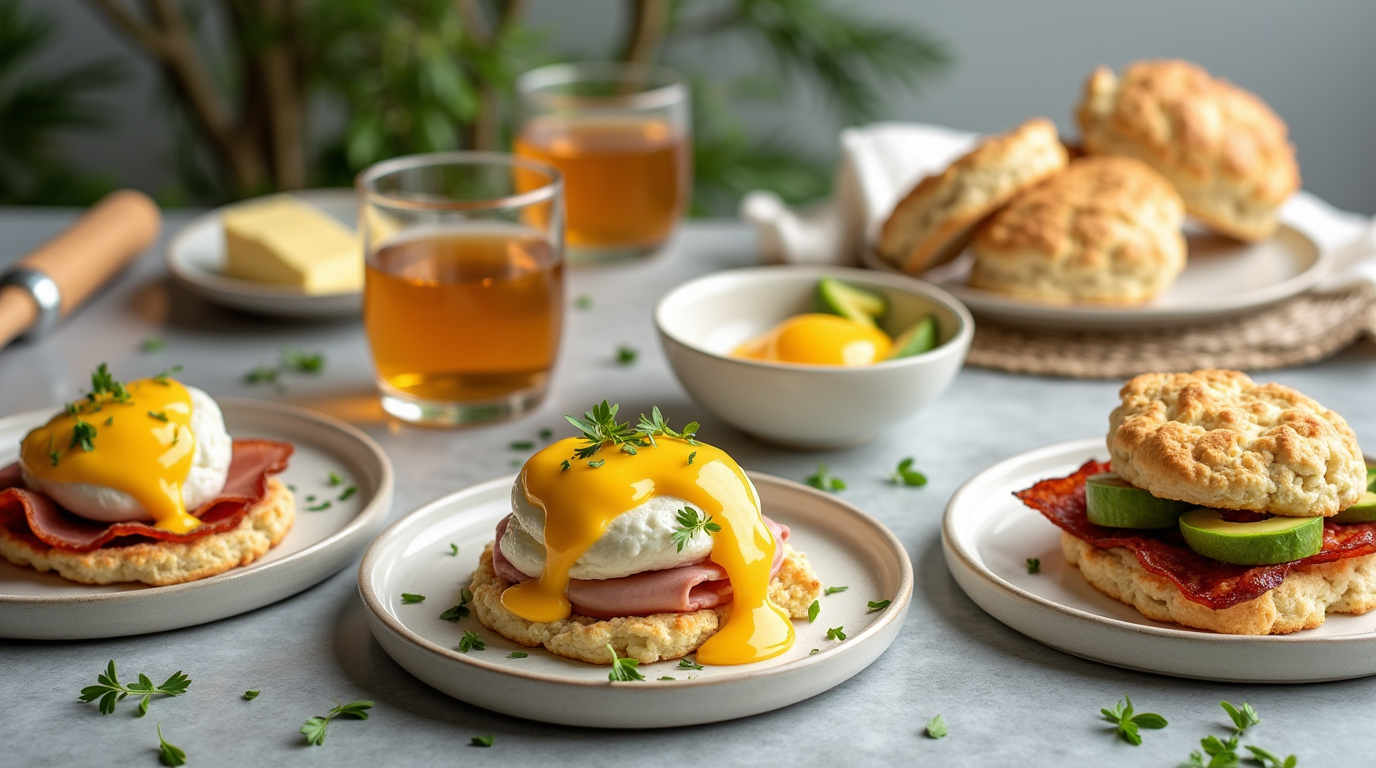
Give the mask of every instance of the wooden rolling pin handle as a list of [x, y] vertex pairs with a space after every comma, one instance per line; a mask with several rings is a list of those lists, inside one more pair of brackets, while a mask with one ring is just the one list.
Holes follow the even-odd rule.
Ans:
[[[65, 317], [156, 240], [160, 229], [160, 213], [158, 207], [147, 195], [133, 190], [120, 190], [105, 196], [70, 227], [15, 264], [40, 271], [56, 283], [61, 293], [61, 313]], [[24, 289], [9, 286], [0, 292], [0, 347], [31, 326], [37, 318], [39, 308]]]

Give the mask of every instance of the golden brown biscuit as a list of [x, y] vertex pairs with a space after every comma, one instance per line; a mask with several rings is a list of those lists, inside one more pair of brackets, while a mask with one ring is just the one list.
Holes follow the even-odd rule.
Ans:
[[1301, 184], [1293, 145], [1288, 142], [1286, 125], [1259, 97], [1224, 80], [1212, 78], [1203, 68], [1183, 60], [1139, 61], [1127, 67], [1120, 78], [1104, 66], [1092, 72], [1077, 112], [1085, 149], [1092, 154], [1126, 155], [1144, 161], [1166, 176], [1180, 192], [1188, 211], [1224, 233], [1253, 242], [1271, 236], [1278, 226], [1277, 210]]
[[1184, 218], [1184, 205], [1171, 183], [1142, 162], [1127, 157], [1088, 157], [1072, 161], [1065, 171], [1020, 194], [979, 228], [971, 245], [976, 258], [969, 284], [975, 287], [1057, 303], [1088, 302], [1111, 304], [1133, 304], [1148, 301], [1168, 289], [1185, 266], [1186, 244], [1180, 229]]
[[1171, 581], [1146, 571], [1129, 549], [1118, 547], [1102, 549], [1062, 531], [1061, 542], [1064, 555], [1071, 564], [1077, 566], [1087, 581], [1102, 593], [1136, 608], [1147, 618], [1225, 634], [1250, 635], [1285, 634], [1322, 625], [1328, 613], [1361, 614], [1376, 608], [1376, 554], [1293, 568], [1279, 586], [1254, 599], [1217, 611], [1187, 599]]
[[1278, 384], [1257, 384], [1240, 371], [1202, 370], [1191, 373], [1148, 373], [1129, 380], [1120, 391], [1121, 403], [1111, 414], [1107, 442], [1113, 470], [1129, 482], [1158, 496], [1216, 508], [1246, 510], [1296, 517], [1331, 516], [1358, 501], [1365, 490], [1366, 466], [1354, 433], [1342, 417], [1299, 392]]
[[[730, 606], [685, 613], [664, 613], [641, 617], [598, 619], [574, 614], [562, 621], [546, 623], [529, 622], [508, 611], [501, 603], [501, 593], [512, 584], [497, 576], [492, 565], [492, 545], [488, 545], [481, 556], [469, 587], [473, 594], [472, 607], [482, 625], [513, 641], [529, 647], [543, 646], [554, 654], [595, 664], [612, 664], [606, 646], [610, 643], [619, 656], [634, 658], [643, 663], [679, 658], [693, 652], [714, 634], [729, 613]], [[770, 584], [769, 598], [794, 619], [806, 619], [808, 606], [821, 594], [821, 585], [805, 556], [785, 544], [785, 558], [779, 572]]]
[[151, 541], [120, 547], [104, 547], [86, 553], [35, 545], [0, 528], [0, 554], [15, 565], [32, 567], [41, 572], [52, 570], [65, 579], [85, 584], [106, 584], [124, 582], [142, 582], [156, 587], [204, 579], [236, 567], [252, 563], [281, 541], [293, 524], [296, 506], [292, 492], [278, 478], [268, 478], [268, 494], [253, 506], [238, 526], [228, 531], [206, 535], [191, 542]]
[[925, 177], [895, 207], [881, 231], [877, 252], [886, 260], [912, 275], [955, 258], [967, 244], [973, 227], [1005, 204], [1012, 196], [1063, 169], [1067, 162], [1067, 152], [1058, 139], [1055, 126], [1046, 118], [1035, 118], [1004, 134], [989, 137], [973, 150], [955, 161], [941, 173]]

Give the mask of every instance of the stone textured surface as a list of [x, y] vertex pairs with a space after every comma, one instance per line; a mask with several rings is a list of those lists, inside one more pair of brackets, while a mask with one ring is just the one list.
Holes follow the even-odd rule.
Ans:
[[[1376, 694], [1376, 679], [1291, 687], [1224, 685], [1141, 674], [1080, 660], [1031, 641], [988, 617], [955, 586], [942, 561], [938, 530], [945, 501], [966, 477], [995, 461], [1047, 443], [1105, 432], [1119, 383], [1033, 378], [968, 369], [936, 404], [859, 448], [830, 454], [785, 453], [758, 443], [701, 414], [702, 435], [751, 468], [802, 480], [822, 460], [851, 486], [843, 495], [890, 525], [912, 556], [918, 589], [906, 626], [897, 643], [866, 672], [822, 696], [777, 712], [724, 724], [650, 732], [587, 731], [512, 719], [454, 701], [413, 679], [379, 649], [367, 629], [352, 567], [297, 597], [233, 619], [158, 635], [86, 642], [0, 642], [1, 744], [13, 765], [157, 765], [155, 724], [198, 765], [614, 765], [640, 765], [650, 739], [656, 754], [711, 755], [715, 765], [1175, 765], [1207, 734], [1226, 734], [1220, 699], [1252, 702], [1266, 722], [1249, 732], [1248, 742], [1300, 758], [1300, 765], [1343, 765], [1369, 750], [1369, 703]], [[0, 415], [61, 404], [101, 360], [129, 378], [181, 363], [186, 381], [215, 395], [280, 399], [339, 415], [369, 431], [391, 453], [399, 474], [394, 518], [443, 493], [511, 471], [508, 443], [560, 425], [561, 417], [606, 396], [633, 414], [656, 403], [677, 419], [698, 411], [667, 370], [648, 315], [654, 300], [671, 286], [701, 272], [752, 263], [754, 243], [740, 224], [691, 224], [666, 255], [639, 264], [573, 271], [570, 294], [594, 297], [591, 311], [572, 310], [552, 396], [534, 415], [501, 425], [452, 433], [388, 425], [372, 398], [370, 361], [357, 322], [298, 324], [255, 318], [208, 306], [168, 285], [158, 255], [151, 254], [47, 341], [0, 351]], [[1260, 376], [1296, 387], [1346, 416], [1369, 450], [1376, 449], [1376, 353], [1364, 343], [1320, 365]], [[154, 701], [147, 719], [134, 719], [130, 702], [106, 718], [75, 698], [112, 657], [128, 675], [142, 670], [159, 680], [181, 668], [194, 680], [187, 696]], [[327, 353], [327, 372], [318, 379], [292, 377], [286, 394], [241, 383], [246, 370], [273, 361], [284, 345]], [[65, 212], [0, 210], [0, 260], [16, 258], [72, 218]], [[1147, 732], [1141, 748], [1118, 741], [1097, 713], [1127, 692], [1140, 710], [1162, 713], [1170, 728]], [[324, 747], [306, 748], [296, 728], [308, 717], [325, 713], [331, 700], [375, 699], [371, 720], [336, 722]], [[910, 454], [932, 482], [923, 489], [895, 488], [883, 480], [896, 461]], [[926, 719], [943, 713], [951, 735], [937, 742], [921, 735]], [[636, 366], [621, 369], [612, 361], [619, 342], [641, 350]], [[142, 354], [140, 340], [155, 335], [168, 341], [164, 352]], [[492, 733], [493, 749], [469, 748], [470, 736]], [[263, 691], [253, 703], [239, 698], [250, 687]], [[169, 215], [169, 233], [189, 217]]]

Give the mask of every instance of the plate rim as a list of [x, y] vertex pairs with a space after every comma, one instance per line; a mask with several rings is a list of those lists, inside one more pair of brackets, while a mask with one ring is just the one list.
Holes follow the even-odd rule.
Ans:
[[958, 559], [969, 572], [1008, 597], [1049, 609], [1072, 620], [1088, 622], [1111, 630], [1161, 638], [1165, 640], [1248, 645], [1329, 645], [1376, 641], [1376, 630], [1362, 634], [1341, 636], [1303, 636], [1303, 631], [1282, 635], [1233, 635], [1183, 628], [1150, 626], [1106, 616], [1065, 605], [1027, 591], [1005, 580], [985, 565], [982, 559], [971, 553], [956, 533], [954, 519], [963, 497], [995, 475], [1013, 466], [1075, 450], [1084, 450], [1087, 456], [1106, 452], [1101, 437], [1086, 437], [1043, 446], [1008, 457], [978, 472], [962, 484], [951, 497], [943, 514], [941, 537], [944, 548]]
[[[527, 681], [585, 688], [604, 689], [609, 683], [597, 680], [576, 680], [556, 675], [488, 662], [437, 644], [413, 632], [382, 608], [382, 600], [373, 588], [370, 576], [379, 569], [380, 553], [384, 542], [400, 535], [407, 524], [465, 496], [475, 496], [497, 490], [507, 493], [518, 475], [511, 474], [475, 484], [440, 496], [407, 513], [379, 534], [369, 546], [359, 566], [358, 583], [360, 598], [373, 618], [397, 637], [441, 660], [466, 664], [481, 671], [510, 675]], [[753, 483], [771, 484], [816, 495], [852, 514], [880, 535], [883, 542], [899, 555], [899, 584], [890, 606], [873, 623], [828, 654], [809, 655], [795, 661], [762, 669], [747, 670], [738, 675], [667, 681], [669, 687], [699, 687], [759, 680], [791, 673], [847, 655], [861, 652], [851, 650], [864, 647], [861, 642], [879, 634], [894, 622], [904, 620], [911, 603], [915, 587], [911, 560], [902, 544], [887, 526], [855, 505], [795, 481], [765, 473], [746, 470]]]
[[[1332, 249], [1324, 248], [1301, 228], [1288, 222], [1281, 222], [1274, 240], [1283, 231], [1300, 238], [1314, 250], [1316, 256], [1309, 268], [1286, 280], [1261, 288], [1235, 295], [1232, 299], [1213, 302], [1206, 308], [1154, 309], [1149, 305], [1135, 307], [1131, 305], [1113, 306], [1081, 304], [1057, 305], [1023, 301], [990, 291], [940, 282], [931, 282], [965, 303], [973, 313], [1000, 320], [1030, 322], [1042, 327], [1075, 328], [1086, 324], [1107, 322], [1119, 329], [1177, 326], [1194, 322], [1218, 321], [1251, 311], [1260, 310], [1313, 289], [1331, 271], [1334, 257]], [[859, 249], [861, 261], [867, 268], [899, 274], [907, 274], [882, 258], [870, 244]]]
[[[227, 584], [250, 575], [287, 568], [315, 555], [321, 550], [336, 546], [343, 540], [357, 534], [388, 514], [395, 485], [394, 468], [382, 447], [363, 431], [334, 417], [290, 404], [244, 398], [215, 398], [222, 408], [229, 407], [255, 409], [287, 414], [337, 429], [354, 438], [378, 459], [382, 472], [378, 487], [371, 500], [341, 529], [299, 551], [266, 563], [260, 561], [226, 571], [204, 579], [163, 586], [144, 585], [145, 588], [105, 594], [44, 596], [0, 594], [0, 605], [54, 605], [132, 602], [155, 599], [191, 591], [211, 585]], [[4, 429], [14, 422], [23, 423], [27, 419], [42, 419], [51, 414], [51, 409], [36, 409], [0, 418], [0, 429]]]

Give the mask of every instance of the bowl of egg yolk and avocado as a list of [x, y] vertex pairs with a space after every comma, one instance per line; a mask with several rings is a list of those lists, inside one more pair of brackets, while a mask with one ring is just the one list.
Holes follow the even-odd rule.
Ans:
[[722, 271], [681, 285], [664, 296], [655, 307], [655, 322], [669, 363], [684, 388], [707, 409], [732, 426], [776, 445], [808, 449], [836, 448], [862, 443], [884, 428], [902, 421], [938, 397], [960, 371], [973, 336], [973, 321], [966, 307], [945, 291], [910, 277], [856, 269], [808, 266], [769, 267]]

